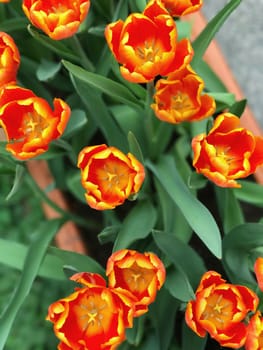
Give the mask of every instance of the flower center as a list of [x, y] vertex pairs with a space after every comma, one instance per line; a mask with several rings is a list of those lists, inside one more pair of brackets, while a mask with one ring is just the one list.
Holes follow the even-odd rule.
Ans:
[[22, 130], [25, 135], [32, 139], [35, 138], [39, 138], [41, 137], [43, 132], [49, 125], [49, 124], [45, 118], [36, 113], [27, 113], [23, 119], [23, 123]]
[[105, 192], [111, 192], [117, 189], [122, 190], [126, 189], [129, 180], [129, 176], [127, 166], [121, 162], [115, 161], [110, 161], [106, 163], [105, 163], [102, 168], [97, 169], [99, 177]]
[[204, 311], [202, 314], [201, 318], [204, 320], [208, 320], [214, 324], [216, 328], [217, 328], [221, 329], [227, 326], [232, 316], [232, 312], [233, 306], [231, 302], [223, 297], [221, 294], [213, 294], [207, 298], [207, 303]]
[[102, 299], [101, 295], [92, 294], [87, 297], [82, 298], [80, 304], [78, 304], [76, 308], [77, 316], [77, 321], [79, 325], [83, 332], [87, 332], [90, 336], [98, 333], [105, 329], [109, 326], [111, 319], [109, 316], [109, 305]]
[[142, 46], [138, 46], [135, 50], [136, 53], [138, 57], [142, 60], [146, 62], [151, 61], [149, 62], [153, 62], [155, 61], [155, 57], [157, 56], [160, 49], [157, 45], [155, 39], [153, 39], [149, 41], [146, 40], [143, 44]]
[[123, 274], [124, 272], [124, 279], [127, 284], [132, 292], [137, 292], [141, 294], [142, 293], [147, 289], [155, 275], [153, 270], [148, 269], [140, 267], [136, 262], [129, 268], [125, 269], [124, 268]]
[[177, 94], [172, 96], [171, 103], [171, 108], [176, 110], [182, 113], [186, 111], [188, 111], [193, 108], [193, 105], [190, 100], [188, 95], [180, 91], [178, 91]]

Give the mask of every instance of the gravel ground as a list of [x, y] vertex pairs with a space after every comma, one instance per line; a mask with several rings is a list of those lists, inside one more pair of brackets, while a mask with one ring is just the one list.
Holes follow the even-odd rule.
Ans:
[[[216, 39], [220, 46], [234, 75], [242, 90], [256, 118], [263, 128], [263, 38], [263, 23], [262, 19], [263, 7], [263, 0], [243, 0], [237, 9], [231, 15], [217, 34]], [[216, 0], [204, 0], [203, 13], [208, 20], [214, 16], [228, 1], [224, 0], [214, 1]]]

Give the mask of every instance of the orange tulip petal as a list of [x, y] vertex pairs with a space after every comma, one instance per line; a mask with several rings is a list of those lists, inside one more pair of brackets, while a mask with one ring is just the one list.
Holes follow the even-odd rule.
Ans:
[[17, 47], [14, 41], [11, 36], [4, 32], [0, 32], [0, 88], [7, 84], [15, 84], [17, 72], [20, 64], [20, 55]]

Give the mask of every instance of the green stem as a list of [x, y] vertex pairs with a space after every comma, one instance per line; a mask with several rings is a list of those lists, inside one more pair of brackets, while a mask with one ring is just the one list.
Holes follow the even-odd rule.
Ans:
[[146, 138], [147, 139], [149, 155], [152, 155], [152, 145], [154, 137], [154, 131], [152, 115], [153, 112], [150, 106], [152, 102], [153, 98], [154, 90], [154, 82], [151, 82], [147, 83], [147, 92], [145, 102], [145, 112], [144, 123]]
[[78, 37], [75, 35], [70, 38], [70, 42], [75, 53], [77, 53], [79, 56], [83, 67], [89, 71], [94, 72], [95, 70], [95, 68], [91, 61], [89, 59], [82, 47], [81, 43], [79, 41]]

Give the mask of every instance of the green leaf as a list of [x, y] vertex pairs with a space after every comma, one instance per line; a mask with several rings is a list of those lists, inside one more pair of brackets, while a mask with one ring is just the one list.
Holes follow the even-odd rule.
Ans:
[[66, 183], [68, 188], [75, 197], [83, 203], [87, 204], [85, 197], [85, 190], [81, 184], [81, 174], [80, 170], [76, 171], [70, 171], [66, 179]]
[[59, 62], [55, 62], [49, 61], [45, 59], [42, 59], [39, 66], [38, 67], [36, 73], [38, 79], [45, 82], [55, 77], [55, 76], [59, 71], [61, 67], [61, 63]]
[[207, 336], [203, 337], [200, 337], [195, 333], [187, 326], [185, 322], [183, 322], [182, 335], [182, 346], [181, 350], [188, 350], [190, 349], [203, 350], [205, 349], [208, 337]]
[[[95, 260], [88, 256], [69, 251], [64, 250], [53, 247], [49, 247], [46, 255], [43, 260], [37, 273], [38, 276], [50, 279], [61, 280], [65, 280], [66, 277], [63, 271], [64, 266], [72, 266], [76, 270], [80, 272], [85, 271], [97, 273], [103, 275], [105, 274], [104, 270]], [[0, 239], [0, 263], [10, 267], [21, 271], [24, 265], [25, 259], [28, 253], [28, 247], [23, 244], [3, 239]]]
[[250, 254], [252, 254], [254, 250], [263, 247], [263, 224], [257, 223], [247, 223], [236, 227], [232, 230], [224, 237], [223, 242], [223, 260], [224, 267], [229, 277], [233, 283], [243, 284], [255, 284], [255, 280], [251, 271], [250, 270]]
[[71, 113], [71, 115], [65, 131], [63, 134], [63, 138], [68, 138], [75, 134], [87, 124], [87, 118], [86, 114], [83, 110], [79, 109], [73, 109]]
[[241, 180], [239, 181], [242, 187], [237, 189], [234, 189], [234, 193], [237, 198], [242, 201], [259, 207], [263, 207], [263, 186], [258, 184], [257, 183], [245, 180]]
[[26, 297], [29, 293], [32, 285], [37, 274], [42, 261], [45, 255], [48, 246], [50, 242], [58, 230], [61, 224], [61, 220], [55, 219], [57, 220], [48, 221], [41, 224], [36, 231], [37, 238], [31, 244], [28, 251], [25, 259], [23, 268], [21, 276], [13, 295], [9, 300], [6, 308], [3, 312], [0, 318], [0, 349], [3, 350], [8, 336], [16, 316]]
[[209, 96], [213, 97], [215, 100], [217, 105], [219, 103], [227, 107], [228, 107], [234, 104], [235, 102], [235, 95], [231, 93], [221, 92], [212, 92], [214, 93], [209, 93]]
[[230, 106], [229, 111], [231, 113], [237, 116], [241, 117], [245, 109], [247, 104], [247, 100], [246, 99], [242, 99], [242, 100], [236, 102], [232, 105]]
[[[200, 279], [203, 274], [206, 270], [206, 268], [203, 261], [197, 253], [188, 244], [183, 242], [174, 235], [173, 234], [161, 231], [153, 231], [153, 237], [157, 245], [174, 265], [174, 266], [184, 274], [192, 287], [193, 290], [199, 285]], [[176, 290], [176, 285], [174, 287]]]
[[103, 100], [101, 96], [97, 91], [93, 89], [85, 82], [71, 75], [72, 82], [76, 90], [84, 104], [87, 108], [89, 112], [89, 116], [95, 124], [97, 124], [100, 129], [104, 135], [109, 145], [113, 145], [119, 148], [123, 151], [125, 151], [127, 147], [127, 143], [126, 136], [123, 134], [115, 120], [110, 113], [108, 107]]
[[201, 76], [205, 83], [205, 86], [208, 91], [219, 92], [226, 92], [228, 91], [224, 84], [220, 78], [205, 61], [201, 60], [196, 68], [196, 72]]
[[195, 52], [191, 65], [194, 69], [198, 66], [207, 48], [217, 32], [221, 27], [225, 21], [230, 15], [238, 6], [242, 0], [231, 0], [206, 26], [193, 43], [194, 52]]
[[15, 17], [17, 18], [6, 19], [8, 20], [1, 21], [0, 26], [0, 31], [10, 33], [14, 31], [26, 29], [27, 23], [28, 25], [28, 20], [25, 18], [19, 18]]
[[139, 103], [140, 101], [123, 85], [101, 75], [94, 73], [89, 72], [81, 67], [73, 64], [67, 61], [63, 60], [62, 62], [65, 67], [73, 76], [86, 84], [88, 84], [90, 88], [94, 88], [112, 97], [114, 100], [130, 106], [137, 109], [142, 107]]
[[76, 55], [64, 44], [60, 41], [53, 40], [47, 36], [41, 34], [30, 25], [28, 25], [28, 30], [31, 35], [35, 39], [41, 44], [50, 50], [59, 55], [59, 57], [71, 60], [72, 61], [78, 63], [81, 59]]
[[132, 153], [137, 159], [138, 160], [143, 164], [144, 162], [142, 151], [140, 146], [134, 134], [130, 131], [128, 134], [128, 140], [130, 153]]
[[179, 207], [192, 229], [216, 257], [221, 258], [221, 238], [219, 229], [212, 215], [209, 211], [189, 190], [178, 173], [174, 162], [171, 156], [163, 156], [156, 165], [148, 162], [148, 166], [175, 203]]
[[171, 296], [165, 288], [162, 288], [157, 294], [156, 299], [154, 303], [150, 305], [148, 314], [154, 326], [155, 332], [158, 337], [158, 341], [161, 350], [166, 350], [170, 347], [171, 340], [174, 334], [175, 317], [179, 307], [180, 303]]
[[11, 190], [7, 196], [6, 199], [7, 201], [11, 199], [19, 190], [23, 181], [24, 176], [25, 172], [25, 170], [24, 166], [20, 165], [17, 165], [16, 168], [15, 177], [13, 185]]
[[232, 189], [226, 188], [221, 188], [215, 187], [215, 189], [217, 197], [218, 207], [220, 211], [220, 215], [222, 220], [224, 231], [226, 234], [232, 229], [236, 226], [238, 226], [244, 223], [244, 217], [239, 203]]
[[116, 251], [122, 249], [128, 248], [131, 244], [137, 240], [142, 239], [147, 237], [153, 228], [155, 224], [157, 216], [156, 211], [152, 204], [148, 201], [141, 201], [131, 210], [124, 220], [120, 230], [114, 244], [113, 251]]

